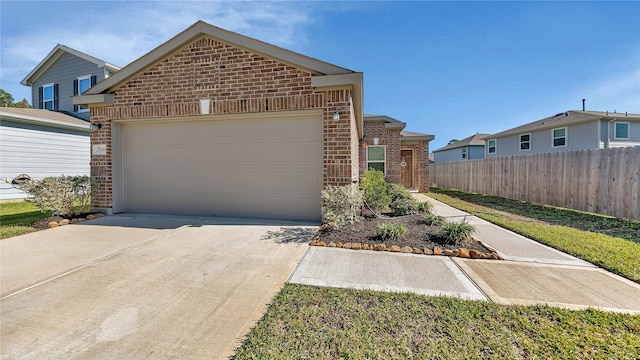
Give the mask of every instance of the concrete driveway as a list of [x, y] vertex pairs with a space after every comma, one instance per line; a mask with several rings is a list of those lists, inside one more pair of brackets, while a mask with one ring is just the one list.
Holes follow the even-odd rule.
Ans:
[[307, 244], [315, 230], [314, 224], [282, 221], [143, 215], [127, 215], [106, 217], [0, 241], [1, 272], [0, 277], [0, 346], [3, 359], [45, 358], [50, 359], [134, 359], [152, 358], [211, 359], [229, 357], [264, 311], [274, 295], [278, 292], [307, 248]]

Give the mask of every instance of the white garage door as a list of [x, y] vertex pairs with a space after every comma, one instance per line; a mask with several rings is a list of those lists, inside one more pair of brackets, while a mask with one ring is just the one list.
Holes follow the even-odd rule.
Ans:
[[125, 212], [204, 215], [282, 219], [320, 220], [320, 195], [323, 177], [323, 128], [321, 116], [315, 113], [309, 116], [266, 118], [196, 121], [128, 123], [122, 127], [122, 166], [123, 206]]

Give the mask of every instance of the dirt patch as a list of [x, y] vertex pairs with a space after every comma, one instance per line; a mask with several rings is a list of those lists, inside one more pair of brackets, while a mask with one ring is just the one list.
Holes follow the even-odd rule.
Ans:
[[[341, 243], [384, 244], [388, 247], [392, 245], [397, 245], [401, 247], [407, 246], [420, 249], [427, 248], [431, 249], [435, 246], [445, 249], [456, 249], [462, 247], [472, 250], [477, 250], [481, 252], [486, 252], [489, 250], [476, 241], [472, 240], [464, 244], [456, 245], [446, 243], [445, 239], [438, 235], [440, 228], [426, 225], [421, 221], [422, 215], [409, 215], [411, 216], [382, 218], [368, 217], [361, 221], [357, 222], [350, 226], [339, 229], [329, 228], [322, 228], [317, 238], [319, 241]], [[407, 234], [400, 239], [392, 241], [384, 241], [378, 237], [378, 225], [383, 223], [402, 224], [407, 228]]]

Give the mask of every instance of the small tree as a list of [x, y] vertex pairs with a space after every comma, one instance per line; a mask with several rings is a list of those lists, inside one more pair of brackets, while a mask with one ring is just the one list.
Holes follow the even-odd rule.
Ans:
[[91, 196], [98, 193], [99, 189], [97, 183], [88, 176], [62, 176], [46, 177], [40, 180], [31, 180], [20, 185], [20, 189], [31, 197], [26, 200], [31, 202], [43, 212], [48, 211], [53, 211], [60, 215], [71, 215], [78, 214], [89, 211], [91, 206]]
[[361, 179], [360, 187], [364, 192], [364, 200], [371, 209], [379, 212], [388, 209], [389, 205], [391, 201], [391, 197], [387, 189], [387, 184], [384, 177], [384, 173], [382, 171], [370, 169], [370, 170], [365, 171]]

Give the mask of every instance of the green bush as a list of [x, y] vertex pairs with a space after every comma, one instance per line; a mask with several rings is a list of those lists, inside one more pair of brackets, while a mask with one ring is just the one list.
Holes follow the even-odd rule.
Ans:
[[422, 222], [425, 224], [429, 226], [441, 226], [445, 224], [446, 220], [441, 216], [431, 213], [427, 213], [422, 216]]
[[98, 184], [88, 176], [62, 176], [46, 177], [40, 180], [33, 180], [23, 183], [19, 188], [30, 196], [26, 201], [32, 202], [41, 212], [52, 211], [60, 215], [71, 215], [78, 214], [90, 211], [91, 207], [91, 195], [99, 192]]
[[396, 240], [402, 238], [407, 233], [407, 229], [404, 225], [400, 224], [385, 223], [378, 226], [378, 237], [383, 240], [387, 241], [388, 240]]
[[422, 201], [424, 202], [418, 202], [417, 205], [417, 209], [419, 213], [432, 213], [433, 211], [433, 206], [430, 202], [426, 201]]
[[388, 209], [391, 201], [391, 197], [387, 189], [387, 184], [385, 180], [384, 174], [382, 171], [370, 169], [364, 172], [360, 182], [360, 187], [364, 192], [364, 199], [371, 209], [378, 212]]
[[442, 227], [440, 234], [445, 240], [448, 244], [459, 245], [469, 241], [471, 239], [471, 235], [476, 231], [475, 227], [469, 224], [467, 217], [465, 216], [462, 222], [458, 223], [454, 222], [446, 222]]
[[321, 192], [322, 206], [321, 211], [323, 223], [334, 227], [339, 228], [345, 225], [350, 225], [361, 219], [360, 214], [363, 203], [363, 192], [353, 185], [345, 185], [343, 186], [328, 186]]
[[408, 190], [402, 186], [397, 184], [388, 184], [388, 190], [391, 198], [390, 208], [394, 216], [400, 216], [414, 214], [418, 213], [418, 203]]

